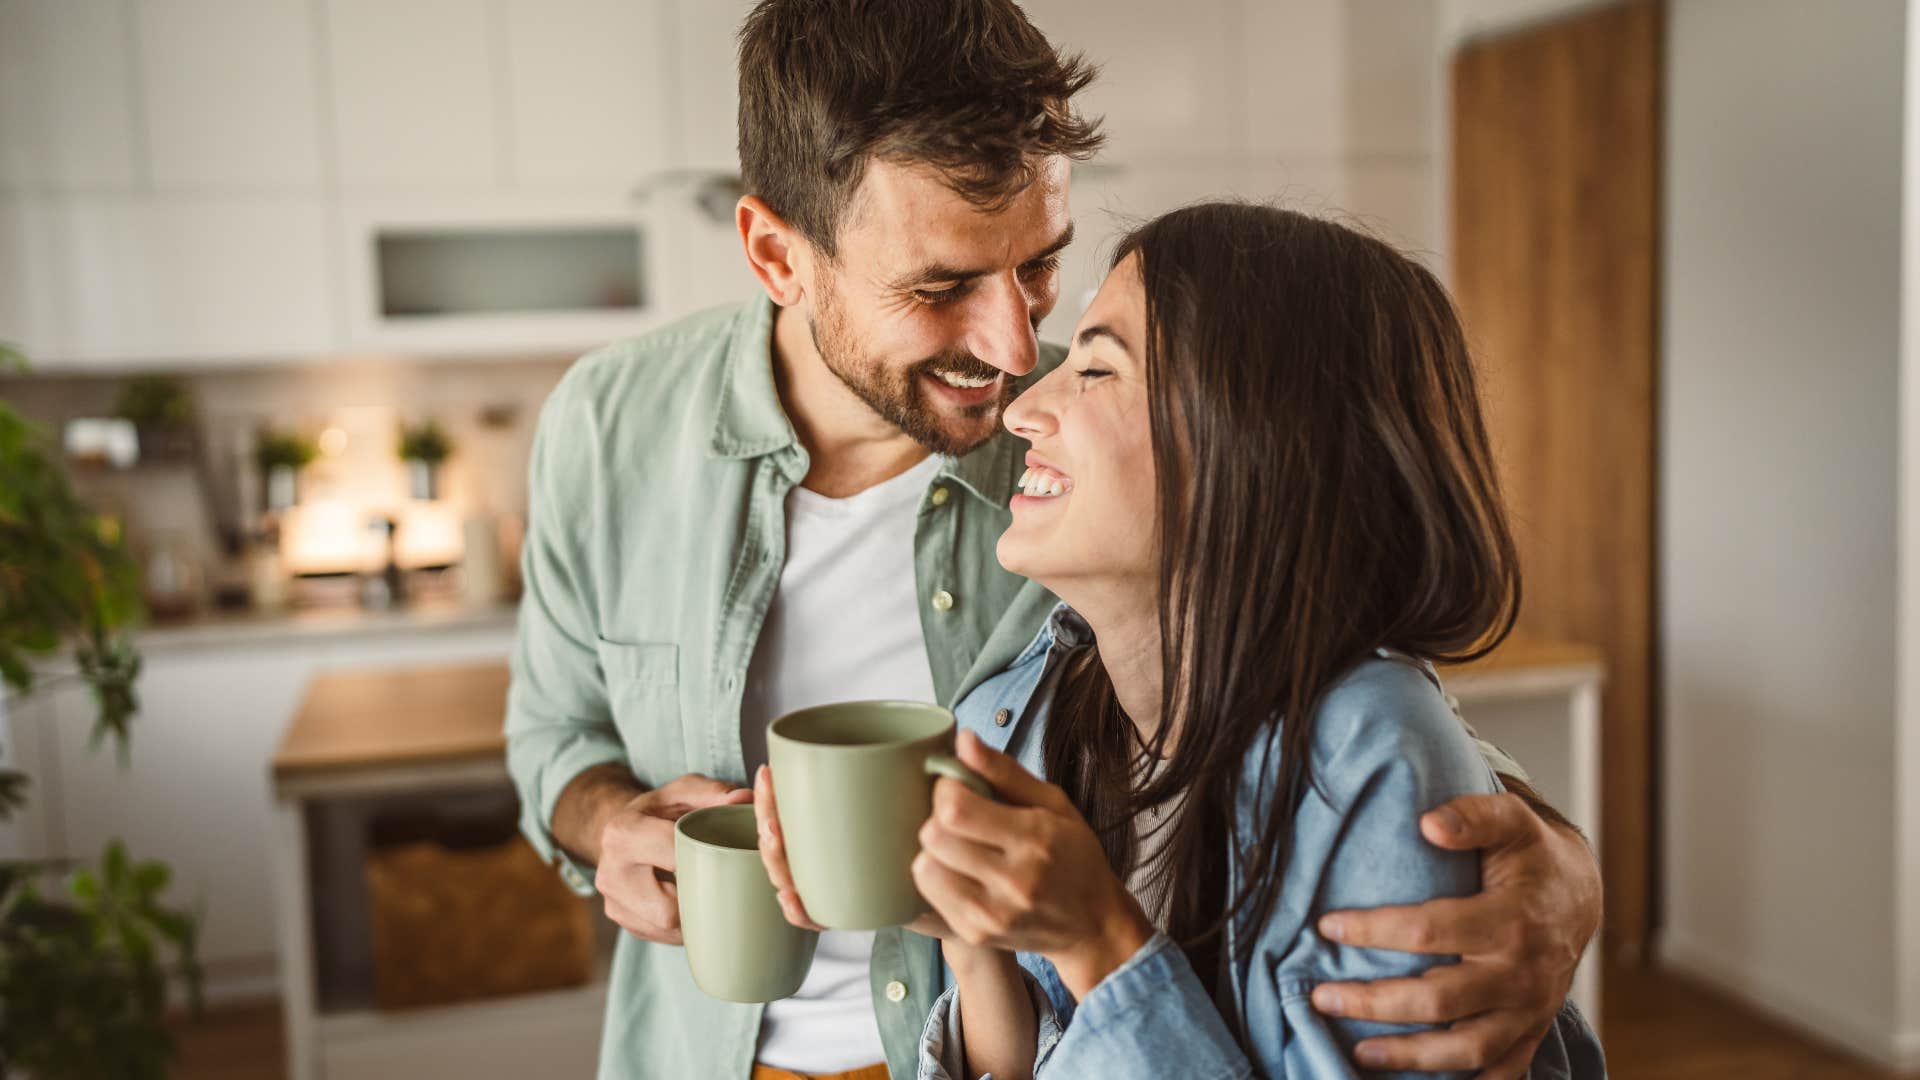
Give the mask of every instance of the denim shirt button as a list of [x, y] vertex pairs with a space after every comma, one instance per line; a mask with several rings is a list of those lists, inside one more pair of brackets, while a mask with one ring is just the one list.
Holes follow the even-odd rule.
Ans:
[[887, 983], [884, 989], [885, 996], [889, 1002], [899, 1003], [905, 1000], [908, 991], [906, 985], [898, 979]]
[[999, 727], [1004, 727], [1011, 721], [1011, 710], [1006, 708], [1001, 708], [996, 711], [993, 717], [993, 723]]

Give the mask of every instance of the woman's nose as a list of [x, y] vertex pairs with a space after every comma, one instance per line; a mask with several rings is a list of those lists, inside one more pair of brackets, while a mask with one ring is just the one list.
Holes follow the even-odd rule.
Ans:
[[1049, 435], [1057, 430], [1057, 420], [1045, 395], [1054, 381], [1051, 374], [1026, 390], [1009, 405], [1005, 412], [1003, 422], [1011, 433], [1030, 441]]

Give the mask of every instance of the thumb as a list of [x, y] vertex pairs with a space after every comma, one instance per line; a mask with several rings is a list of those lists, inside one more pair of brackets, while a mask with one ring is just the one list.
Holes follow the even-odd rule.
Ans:
[[1423, 836], [1436, 846], [1450, 850], [1465, 851], [1520, 846], [1536, 839], [1538, 822], [1533, 813], [1519, 797], [1509, 793], [1460, 796], [1422, 816], [1420, 824]]
[[686, 774], [659, 788], [659, 793], [683, 812], [704, 807], [739, 802], [750, 801], [752, 794], [751, 790], [700, 774]]
[[1048, 806], [1054, 803], [1053, 795], [1059, 790], [1032, 775], [1013, 757], [988, 746], [974, 732], [962, 730], [957, 737], [957, 755], [961, 762], [985, 779], [1000, 799], [1008, 804], [1023, 806]]

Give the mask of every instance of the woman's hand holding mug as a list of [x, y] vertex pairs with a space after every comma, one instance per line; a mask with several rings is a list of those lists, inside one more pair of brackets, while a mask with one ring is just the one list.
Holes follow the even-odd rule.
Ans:
[[1096, 835], [1061, 788], [1037, 779], [1010, 756], [991, 749], [968, 731], [958, 737], [958, 758], [991, 785], [1001, 801], [983, 798], [959, 783], [944, 779], [936, 784], [933, 813], [919, 833], [922, 850], [911, 865], [915, 884], [954, 936], [970, 945], [1038, 953], [1052, 962], [1077, 999], [1083, 999], [1102, 979], [1136, 953], [1154, 934], [1153, 926], [1106, 861]]

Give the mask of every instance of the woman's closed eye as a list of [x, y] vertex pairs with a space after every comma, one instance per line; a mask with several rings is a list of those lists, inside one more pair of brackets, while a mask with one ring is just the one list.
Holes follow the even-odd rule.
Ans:
[[1081, 378], [1090, 381], [1109, 376], [1113, 374], [1109, 369], [1091, 368], [1081, 369], [1075, 373], [1081, 377]]

